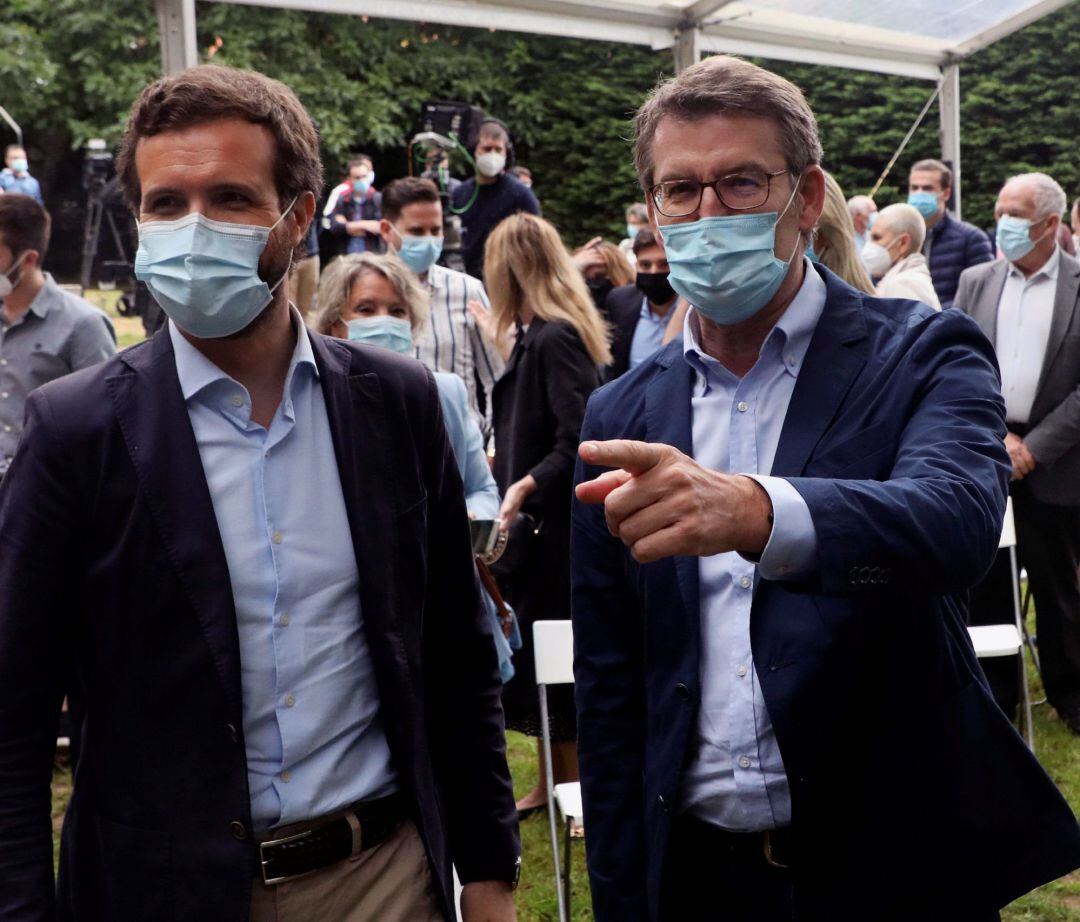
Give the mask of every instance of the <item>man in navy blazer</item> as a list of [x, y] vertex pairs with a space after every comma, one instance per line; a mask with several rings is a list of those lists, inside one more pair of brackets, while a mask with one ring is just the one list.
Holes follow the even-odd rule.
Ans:
[[[260, 74], [201, 66], [155, 82], [136, 101], [117, 163], [122, 185], [141, 222], [138, 270], [171, 320], [156, 336], [102, 365], [45, 386], [30, 395], [23, 440], [0, 490], [0, 916], [6, 920], [391, 920], [454, 919], [452, 863], [464, 884], [462, 917], [511, 922], [518, 849], [513, 794], [506, 763], [497, 662], [474, 571], [463, 493], [431, 375], [411, 359], [309, 333], [286, 298], [289, 263], [312, 218], [322, 174], [315, 128], [292, 91]], [[66, 692], [80, 703], [82, 745], [61, 840], [59, 886], [54, 892], [49, 792], [59, 707]]]
[[652, 220], [665, 237], [671, 284], [692, 303], [682, 338], [591, 397], [582, 434], [571, 542], [580, 767], [589, 840], [588, 860], [596, 920], [927, 920], [981, 922], [1021, 893], [1080, 865], [1080, 834], [1070, 809], [989, 695], [965, 631], [964, 596], [993, 559], [1004, 511], [1008, 462], [1001, 446], [1005, 420], [991, 345], [967, 318], [912, 302], [869, 298], [803, 257], [824, 200], [816, 122], [800, 91], [786, 80], [733, 57], [704, 60], [657, 89], [636, 116], [636, 161]]

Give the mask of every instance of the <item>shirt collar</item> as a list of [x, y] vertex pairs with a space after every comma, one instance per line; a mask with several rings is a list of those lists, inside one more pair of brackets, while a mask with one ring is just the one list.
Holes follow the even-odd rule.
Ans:
[[433, 264], [428, 269], [425, 281], [428, 286], [433, 289], [441, 289], [446, 287], [447, 276], [450, 270], [437, 264]]
[[[183, 336], [171, 319], [168, 322], [168, 330], [174, 353], [177, 372], [184, 400], [188, 401], [216, 381], [233, 379], [212, 362]], [[292, 319], [297, 332], [297, 340], [286, 377], [285, 393], [287, 393], [296, 368], [301, 365], [309, 365], [316, 379], [318, 372], [310, 340], [301, 316], [295, 307], [290, 307]]]
[[1043, 266], [1029, 277], [1025, 277], [1023, 274], [1013, 263], [1009, 262], [1008, 267], [1009, 275], [1015, 276], [1028, 283], [1033, 282], [1041, 276], [1044, 276], [1050, 280], [1056, 281], [1060, 263], [1060, 247], [1055, 245], [1053, 252]]
[[44, 273], [45, 281], [43, 286], [31, 302], [28, 311], [41, 319], [45, 318], [51, 308], [62, 301], [63, 293], [49, 273]]
[[[775, 350], [781, 355], [785, 370], [793, 377], [797, 377], [826, 302], [826, 285], [810, 261], [806, 258], [804, 280], [795, 296], [766, 338], [759, 356]], [[686, 314], [683, 331], [685, 360], [700, 374], [705, 375], [708, 367], [715, 367], [719, 364], [701, 349], [698, 334], [698, 325], [694, 318], [697, 310], [692, 307]]]

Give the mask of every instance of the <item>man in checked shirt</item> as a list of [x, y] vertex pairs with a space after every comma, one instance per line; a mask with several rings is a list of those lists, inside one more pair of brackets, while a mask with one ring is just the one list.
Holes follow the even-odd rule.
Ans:
[[473, 313], [478, 303], [483, 311], [489, 311], [488, 300], [481, 282], [473, 277], [437, 264], [443, 244], [443, 214], [438, 189], [430, 180], [407, 176], [390, 183], [383, 191], [381, 232], [389, 251], [401, 258], [427, 287], [431, 300], [431, 312], [428, 324], [416, 335], [416, 357], [432, 370], [457, 374], [465, 382], [471, 406], [486, 437], [491, 429], [490, 396], [494, 383], [503, 372], [504, 359], [485, 336]]

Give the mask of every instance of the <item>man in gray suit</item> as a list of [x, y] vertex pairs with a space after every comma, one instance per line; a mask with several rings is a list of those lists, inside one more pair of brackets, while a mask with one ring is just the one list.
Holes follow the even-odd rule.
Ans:
[[[998, 222], [997, 241], [1006, 259], [971, 267], [962, 274], [954, 305], [973, 317], [996, 345], [1009, 431], [1005, 440], [1013, 465], [1012, 489], [1020, 558], [1027, 571], [1036, 604], [1041, 667], [1048, 699], [1074, 733], [1080, 734], [1080, 422], [1080, 263], [1057, 246], [1058, 231], [1067, 202], [1061, 186], [1046, 174], [1032, 173], [1010, 178], [1000, 192], [995, 211]], [[972, 599], [972, 616], [975, 623], [1002, 623], [1012, 621], [1010, 575], [996, 568]], [[1001, 678], [987, 671], [1004, 707], [1015, 706], [1015, 693], [1000, 685], [1010, 667], [1005, 663]]]

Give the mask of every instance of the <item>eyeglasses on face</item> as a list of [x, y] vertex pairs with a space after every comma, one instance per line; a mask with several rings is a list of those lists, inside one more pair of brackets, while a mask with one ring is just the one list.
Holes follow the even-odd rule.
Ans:
[[670, 180], [653, 185], [649, 192], [657, 212], [667, 217], [682, 217], [694, 213], [700, 206], [704, 189], [711, 186], [724, 206], [734, 211], [746, 211], [763, 205], [769, 199], [772, 178], [791, 172], [788, 168], [772, 172], [747, 170], [729, 174], [705, 183], [690, 179]]

